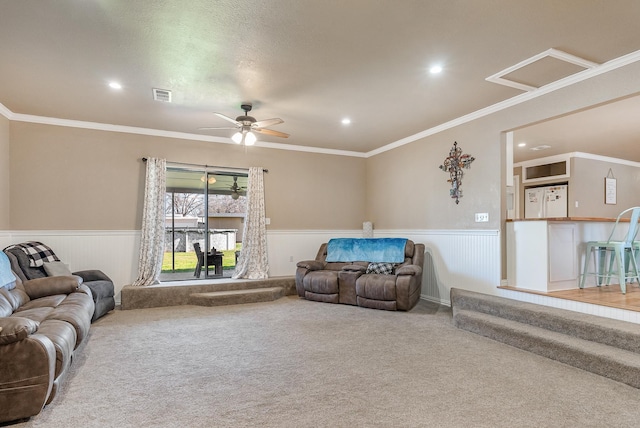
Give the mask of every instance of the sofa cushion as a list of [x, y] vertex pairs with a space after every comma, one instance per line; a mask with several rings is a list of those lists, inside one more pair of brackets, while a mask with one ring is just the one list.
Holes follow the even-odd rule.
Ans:
[[8, 298], [8, 296], [2, 293], [0, 293], [0, 317], [5, 317], [10, 316], [13, 312], [13, 307], [11, 303]]
[[60, 261], [56, 261], [52, 262], [45, 262], [43, 266], [48, 276], [71, 276], [72, 274], [66, 264]]
[[14, 313], [11, 317], [16, 317], [27, 318], [39, 324], [48, 318], [54, 309], [48, 306], [44, 307], [31, 308], [22, 310], [22, 306], [18, 311]]
[[20, 306], [17, 310], [19, 311], [23, 311], [38, 308], [53, 308], [58, 306], [68, 295], [62, 294], [55, 295], [48, 296], [32, 300]]
[[43, 297], [60, 294], [69, 294], [77, 290], [82, 280], [78, 277], [73, 276], [59, 276], [57, 277], [52, 277], [40, 278], [24, 282], [23, 285], [24, 289], [31, 299], [36, 299]]
[[20, 269], [14, 269], [15, 272], [21, 271], [24, 276], [23, 281], [40, 278], [47, 277], [47, 274], [42, 266], [38, 267], [31, 267], [29, 257], [20, 249], [14, 246], [10, 248], [5, 249], [5, 252], [10, 253], [16, 258], [19, 268]]
[[55, 346], [56, 355], [55, 378], [59, 377], [66, 368], [70, 365], [77, 338], [75, 329], [69, 323], [59, 320], [45, 320], [39, 325], [37, 333], [49, 338]]
[[367, 299], [389, 301], [396, 300], [396, 277], [392, 275], [371, 274], [367, 274], [359, 277], [356, 281], [356, 295]]
[[339, 290], [338, 281], [338, 271], [313, 271], [308, 273], [303, 280], [304, 289], [309, 292], [323, 294], [337, 294]]

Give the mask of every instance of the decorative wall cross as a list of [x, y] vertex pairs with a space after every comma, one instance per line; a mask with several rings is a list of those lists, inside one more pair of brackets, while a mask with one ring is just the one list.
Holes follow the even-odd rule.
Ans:
[[457, 146], [457, 142], [454, 142], [453, 146], [450, 150], [449, 155], [439, 167], [443, 172], [448, 172], [450, 177], [447, 181], [451, 183], [450, 196], [455, 199], [456, 204], [458, 204], [459, 200], [462, 196], [462, 191], [461, 189], [463, 173], [462, 168], [470, 169], [470, 164], [476, 159], [468, 154], [462, 154], [462, 149]]

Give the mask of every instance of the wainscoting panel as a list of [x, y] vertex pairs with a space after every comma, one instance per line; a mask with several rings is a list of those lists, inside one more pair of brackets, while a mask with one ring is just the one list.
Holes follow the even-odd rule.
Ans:
[[3, 249], [9, 245], [27, 241], [40, 241], [50, 246], [61, 260], [69, 265], [70, 270], [75, 271], [94, 269], [100, 269], [113, 280], [116, 293], [116, 299], [119, 303], [120, 291], [125, 285], [131, 284], [137, 275], [140, 239], [140, 231], [77, 231], [73, 230], [61, 231], [40, 231], [5, 231], [0, 233], [0, 240]]
[[495, 295], [501, 279], [500, 235], [498, 230], [375, 230], [375, 237], [405, 237], [417, 243], [425, 243], [426, 250], [423, 275], [422, 298], [449, 306], [450, 302], [450, 288], [455, 287]]
[[[423, 277], [422, 298], [449, 306], [449, 289], [455, 287], [496, 295], [496, 288], [500, 283], [500, 236], [498, 231], [474, 230], [374, 230], [374, 237], [405, 237], [426, 246], [425, 263]], [[112, 278], [115, 284], [118, 302], [120, 297], [119, 292], [124, 286], [132, 283], [137, 276], [140, 239], [140, 231], [0, 231], [0, 243], [3, 249], [8, 245], [31, 240], [41, 241], [49, 245], [64, 262], [69, 264], [71, 270], [100, 269]], [[320, 245], [335, 237], [362, 237], [362, 230], [287, 230], [267, 231], [269, 267], [269, 277], [295, 275], [297, 261], [314, 259]]]
[[269, 276], [284, 276], [295, 275], [297, 262], [305, 260], [314, 260], [321, 244], [327, 242], [329, 239], [338, 237], [357, 238], [362, 237], [362, 230], [279, 230], [275, 231], [267, 231], [269, 270]]

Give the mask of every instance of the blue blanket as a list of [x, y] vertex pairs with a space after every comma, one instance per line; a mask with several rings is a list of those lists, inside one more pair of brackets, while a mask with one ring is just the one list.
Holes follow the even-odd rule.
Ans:
[[11, 289], [15, 287], [16, 278], [13, 274], [11, 270], [10, 262], [7, 256], [4, 252], [0, 251], [0, 287], [6, 287], [7, 289]]
[[359, 261], [376, 262], [399, 263], [404, 262], [405, 247], [407, 239], [401, 238], [335, 238], [328, 241], [326, 262], [350, 262]]

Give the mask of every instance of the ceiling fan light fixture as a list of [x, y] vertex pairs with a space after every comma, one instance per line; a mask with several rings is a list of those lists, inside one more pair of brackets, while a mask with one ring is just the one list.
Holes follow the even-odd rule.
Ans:
[[239, 197], [239, 193], [237, 192], [232, 192], [231, 196], [233, 200], [237, 200]]
[[217, 181], [215, 177], [211, 176], [207, 180], [206, 176], [202, 175], [200, 179], [203, 184], [206, 181], [208, 181], [208, 184], [213, 184]]
[[243, 134], [240, 132], [236, 132], [231, 138], [233, 142], [237, 144], [241, 144], [243, 139]]
[[244, 139], [246, 147], [247, 146], [249, 146], [254, 145], [257, 140], [257, 138], [253, 132], [249, 131], [250, 132], [247, 132]]

